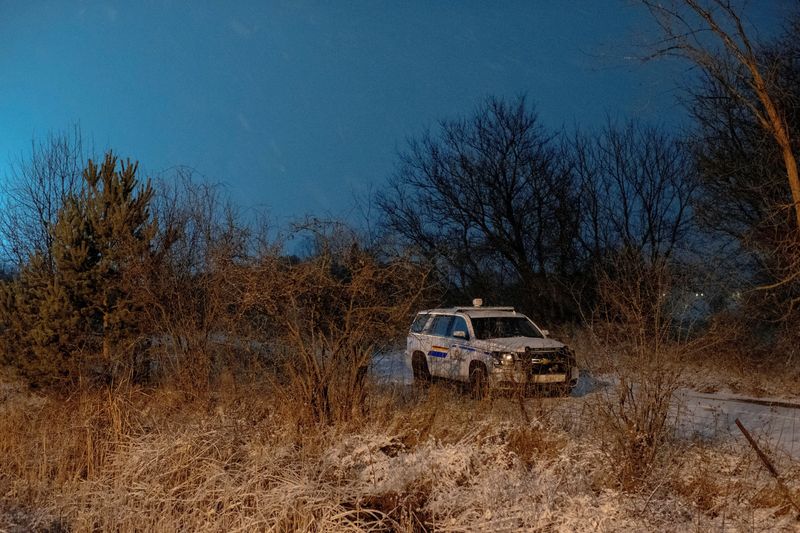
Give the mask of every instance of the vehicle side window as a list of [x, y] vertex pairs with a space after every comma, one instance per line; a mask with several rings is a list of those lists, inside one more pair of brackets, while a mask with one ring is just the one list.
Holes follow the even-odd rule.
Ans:
[[418, 333], [422, 332], [430, 316], [429, 314], [418, 314], [411, 326], [410, 331], [413, 333]]
[[467, 340], [469, 337], [469, 331], [465, 319], [457, 316], [458, 317], [454, 317], [448, 332], [448, 336], [453, 336], [453, 332], [458, 331], [462, 331], [467, 334]]
[[435, 316], [433, 321], [429, 329], [429, 333], [432, 335], [440, 336], [444, 337], [448, 335], [450, 325], [453, 318], [452, 316], [441, 315], [439, 316]]

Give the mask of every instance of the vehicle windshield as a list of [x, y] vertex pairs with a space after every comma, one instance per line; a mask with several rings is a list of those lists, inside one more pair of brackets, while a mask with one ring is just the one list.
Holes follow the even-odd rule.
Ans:
[[519, 337], [544, 338], [541, 333], [526, 317], [484, 317], [480, 318], [471, 318], [475, 334], [478, 339], [506, 338]]

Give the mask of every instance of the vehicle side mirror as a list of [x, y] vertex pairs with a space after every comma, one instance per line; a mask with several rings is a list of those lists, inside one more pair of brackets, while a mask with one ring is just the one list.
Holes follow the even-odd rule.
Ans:
[[458, 338], [465, 339], [469, 338], [466, 332], [461, 330], [457, 330], [452, 333], [452, 336]]
[[544, 337], [548, 337], [550, 332], [546, 329], [540, 329], [541, 332]]

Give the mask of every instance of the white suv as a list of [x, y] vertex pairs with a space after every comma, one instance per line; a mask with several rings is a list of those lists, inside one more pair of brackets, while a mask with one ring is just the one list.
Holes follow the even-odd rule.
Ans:
[[547, 331], [539, 328], [526, 316], [517, 312], [511, 307], [482, 307], [478, 302], [476, 306], [426, 310], [419, 312], [411, 326], [407, 341], [406, 355], [413, 371], [415, 383], [427, 383], [433, 378], [442, 378], [468, 383], [473, 397], [482, 398], [489, 389], [523, 390], [541, 386], [556, 387], [567, 393], [577, 384], [578, 372], [573, 352], [562, 343], [547, 337]]

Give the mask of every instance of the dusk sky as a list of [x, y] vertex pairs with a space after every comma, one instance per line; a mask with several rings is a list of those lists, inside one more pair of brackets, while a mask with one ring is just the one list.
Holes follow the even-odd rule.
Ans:
[[[685, 65], [665, 60], [643, 64], [636, 57], [645, 50], [637, 47], [657, 35], [646, 11], [631, 1], [432, 2], [330, 2], [36, 1], [0, 0], [0, 180], [8, 173], [9, 160], [25, 153], [32, 139], [79, 124], [86, 140], [93, 140], [97, 152], [111, 147], [121, 156], [139, 160], [145, 173], [155, 176], [176, 165], [189, 165], [210, 180], [227, 184], [230, 195], [240, 206], [265, 208], [280, 222], [307, 214], [346, 216], [355, 195], [380, 186], [391, 172], [408, 136], [417, 136], [440, 119], [467, 114], [488, 95], [512, 98], [525, 93], [548, 127], [599, 127], [607, 117], [641, 117], [653, 122], [680, 123], [682, 111], [675, 101], [675, 83], [688, 74]], [[795, 2], [752, 2], [748, 19], [759, 28], [776, 28]]]

